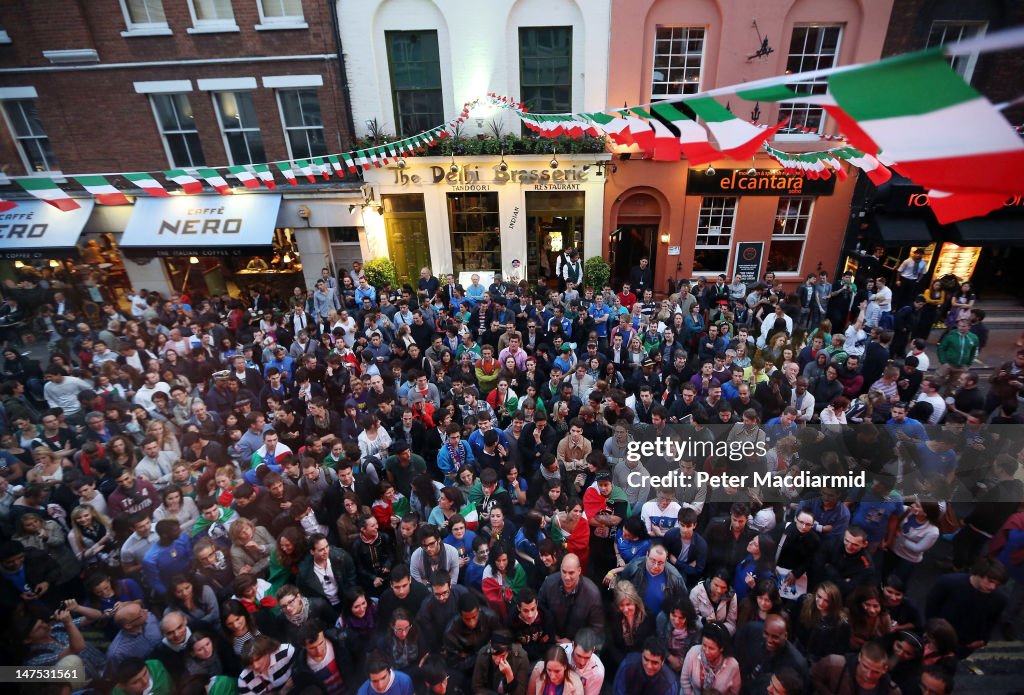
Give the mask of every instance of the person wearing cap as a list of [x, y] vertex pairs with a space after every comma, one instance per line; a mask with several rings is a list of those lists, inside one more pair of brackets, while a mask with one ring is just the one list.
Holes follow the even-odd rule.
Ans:
[[513, 640], [505, 629], [494, 631], [489, 643], [478, 652], [472, 673], [472, 692], [487, 692], [504, 693], [508, 695], [526, 695], [530, 666], [530, 661], [523, 647]]

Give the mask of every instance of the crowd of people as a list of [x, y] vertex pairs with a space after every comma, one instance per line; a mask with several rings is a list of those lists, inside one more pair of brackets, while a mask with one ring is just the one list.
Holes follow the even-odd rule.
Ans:
[[[665, 299], [655, 299], [646, 258], [620, 288], [581, 286], [578, 262], [566, 254], [560, 287], [474, 277], [466, 288], [424, 268], [416, 286], [371, 286], [358, 264], [284, 296], [253, 290], [236, 297], [132, 292], [125, 306], [104, 304], [99, 321], [85, 321], [59, 288], [32, 307], [37, 340], [49, 343], [49, 363], [41, 366], [6, 332], [0, 388], [0, 589], [7, 663], [57, 670], [67, 682], [40, 685], [41, 693], [194, 694], [498, 693], [505, 695], [950, 694], [959, 660], [1012, 630], [1024, 604], [1024, 521], [1018, 405], [1024, 383], [1024, 350], [994, 370], [986, 391], [972, 368], [987, 335], [969, 286], [929, 285], [917, 251], [890, 278], [872, 277], [813, 275], [789, 292], [769, 273], [754, 285], [720, 276], [682, 282]], [[702, 473], [776, 475], [866, 473], [864, 488], [713, 487]], [[695, 442], [753, 442], [767, 455], [652, 457], [635, 455], [637, 442], [658, 438]], [[4, 297], [23, 322], [29, 309], [11, 284]], [[952, 544], [952, 565], [935, 568], [933, 547]], [[671, 472], [680, 485], [655, 484]]]

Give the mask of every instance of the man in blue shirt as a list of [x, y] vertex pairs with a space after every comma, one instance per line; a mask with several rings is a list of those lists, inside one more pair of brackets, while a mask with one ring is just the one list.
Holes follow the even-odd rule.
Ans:
[[640, 693], [655, 695], [677, 695], [679, 687], [676, 677], [666, 665], [666, 647], [658, 638], [653, 636], [646, 639], [642, 653], [631, 653], [621, 664], [616, 675], [613, 690], [614, 695], [633, 695]]
[[878, 475], [870, 483], [870, 487], [863, 492], [850, 521], [850, 526], [863, 528], [867, 535], [868, 545], [868, 552], [873, 554], [885, 538], [891, 521], [895, 517], [899, 517], [904, 511], [903, 502], [898, 498], [891, 495], [892, 490], [891, 477]]
[[594, 329], [598, 336], [600, 345], [600, 350], [603, 352], [607, 347], [608, 332], [611, 319], [611, 310], [604, 303], [603, 295], [599, 294], [595, 296], [593, 304], [589, 307], [590, 315], [594, 320], [595, 327]]
[[363, 298], [368, 298], [372, 304], [376, 304], [376, 289], [369, 284], [365, 277], [360, 277], [359, 280], [358, 286], [355, 291], [355, 299], [358, 304], [362, 304]]
[[796, 408], [792, 406], [787, 406], [779, 417], [772, 418], [765, 424], [764, 429], [768, 439], [769, 446], [773, 446], [782, 438], [786, 436], [796, 436], [798, 429], [796, 422], [798, 412]]
[[898, 441], [906, 441], [923, 442], [928, 440], [928, 435], [922, 423], [907, 416], [907, 404], [901, 401], [893, 404], [890, 414], [891, 418], [887, 421], [886, 426], [893, 438]]

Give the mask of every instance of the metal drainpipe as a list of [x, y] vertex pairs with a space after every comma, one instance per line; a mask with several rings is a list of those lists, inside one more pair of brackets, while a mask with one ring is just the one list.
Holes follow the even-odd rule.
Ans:
[[352, 112], [344, 53], [340, 35], [340, 22], [337, 7], [337, 0], [326, 0], [329, 8], [334, 34], [339, 70], [340, 88], [345, 101], [346, 119], [351, 139], [349, 145], [356, 140], [356, 132]]

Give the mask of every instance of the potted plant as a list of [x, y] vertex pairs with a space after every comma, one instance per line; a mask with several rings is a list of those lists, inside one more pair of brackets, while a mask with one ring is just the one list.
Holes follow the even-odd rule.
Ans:
[[584, 282], [585, 286], [592, 287], [596, 292], [600, 292], [609, 282], [611, 271], [610, 265], [601, 256], [594, 256], [587, 259], [584, 266]]
[[382, 288], [386, 284], [390, 284], [393, 288], [397, 281], [396, 268], [390, 259], [386, 257], [379, 257], [370, 260], [363, 265], [363, 272], [369, 284], [378, 289]]

